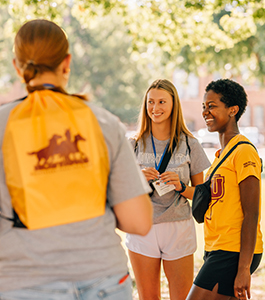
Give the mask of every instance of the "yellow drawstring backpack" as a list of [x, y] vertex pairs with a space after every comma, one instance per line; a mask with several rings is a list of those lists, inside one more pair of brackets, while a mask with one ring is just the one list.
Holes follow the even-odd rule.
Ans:
[[79, 98], [48, 90], [42, 90], [31, 93], [11, 111], [6, 128], [2, 147], [6, 180], [11, 198], [14, 214], [18, 216], [23, 225], [29, 229], [38, 229], [80, 221], [100, 216], [105, 213], [106, 195], [109, 171], [108, 153], [104, 138], [97, 120], [90, 108]]

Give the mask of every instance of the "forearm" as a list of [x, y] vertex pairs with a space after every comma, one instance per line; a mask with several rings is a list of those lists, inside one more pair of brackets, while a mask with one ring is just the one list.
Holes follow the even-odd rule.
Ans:
[[242, 270], [247, 269], [249, 270], [252, 260], [256, 242], [257, 228], [258, 219], [258, 215], [253, 216], [249, 215], [250, 216], [246, 215], [244, 218], [242, 225], [241, 232], [241, 240], [240, 255], [239, 260], [238, 271]]
[[196, 187], [192, 186], [186, 185], [186, 190], [182, 193], [180, 194], [182, 195], [186, 198], [192, 200], [195, 188]]
[[259, 208], [260, 188], [259, 181], [255, 176], [250, 176], [243, 181], [239, 184], [240, 190], [240, 196], [242, 208], [243, 213], [244, 217], [241, 228], [241, 240], [239, 265], [238, 268], [242, 269], [250, 267], [253, 256], [254, 251], [256, 242], [257, 230], [257, 226], [259, 218]]
[[152, 225], [153, 212], [153, 208], [149, 196], [144, 194], [144, 195], [139, 196], [128, 200], [114, 206], [113, 209], [116, 216], [117, 222], [117, 228], [125, 232], [129, 233], [142, 235], [146, 235], [150, 229]]
[[191, 200], [192, 200], [195, 189], [195, 186], [199, 184], [203, 183], [203, 174], [202, 172], [195, 175], [191, 176], [191, 181], [190, 179], [191, 185], [192, 186], [188, 185], [186, 186], [186, 190], [182, 193], [180, 194], [187, 198]]

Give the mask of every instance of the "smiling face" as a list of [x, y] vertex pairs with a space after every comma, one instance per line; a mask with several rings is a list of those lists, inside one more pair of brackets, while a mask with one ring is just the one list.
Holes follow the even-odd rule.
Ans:
[[173, 106], [173, 101], [172, 97], [167, 91], [160, 89], [152, 89], [148, 92], [147, 97], [147, 104], [146, 102], [147, 113], [151, 120], [153, 124], [160, 124], [164, 123], [169, 125], [170, 127], [171, 121], [171, 114]]
[[235, 122], [235, 113], [236, 109], [234, 106], [230, 107], [227, 107], [220, 99], [222, 95], [216, 93], [211, 90], [209, 90], [205, 95], [203, 105], [203, 110], [202, 114], [204, 119], [205, 119], [206, 125], [209, 131], [212, 132], [216, 131], [220, 133], [224, 133], [232, 122]]

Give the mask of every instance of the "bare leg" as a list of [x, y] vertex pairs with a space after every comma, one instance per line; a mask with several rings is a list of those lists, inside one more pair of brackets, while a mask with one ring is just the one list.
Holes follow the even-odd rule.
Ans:
[[157, 300], [161, 299], [160, 294], [160, 280], [161, 258], [152, 258], [133, 252], [129, 250], [129, 255], [133, 270], [135, 277], [138, 292], [140, 300]]
[[185, 300], [187, 296], [192, 285], [193, 280], [194, 268], [193, 259], [193, 255], [190, 255], [177, 260], [169, 261], [163, 260], [163, 263], [165, 274], [168, 280], [169, 286], [170, 300]]
[[218, 284], [216, 284], [216, 285], [212, 291], [201, 288], [193, 284], [191, 289], [186, 300], [227, 300], [232, 300], [235, 298], [228, 296], [222, 295], [217, 293], [218, 288]]

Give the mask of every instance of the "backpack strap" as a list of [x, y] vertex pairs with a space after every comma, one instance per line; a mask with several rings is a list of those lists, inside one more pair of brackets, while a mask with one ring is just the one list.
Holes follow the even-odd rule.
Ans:
[[160, 166], [158, 170], [160, 174], [163, 173], [166, 169], [172, 155], [172, 153], [173, 153], [176, 146], [176, 142], [175, 139], [174, 139], [172, 147], [172, 150], [169, 150], [169, 146], [168, 144], [167, 149]]
[[[213, 176], [216, 171], [220, 166], [227, 158], [237, 147], [238, 145], [245, 144], [249, 144], [254, 147], [256, 151], [257, 151], [256, 147], [251, 143], [247, 141], [241, 141], [239, 142], [232, 147], [222, 159], [217, 165], [214, 169], [209, 177], [208, 181], [209, 180], [210, 182]], [[262, 163], [262, 158], [261, 160], [261, 165]], [[262, 168], [263, 168], [262, 164], [261, 167]], [[261, 171], [262, 173], [262, 170]]]
[[[186, 140], [186, 144], [188, 151], [190, 157], [191, 151], [191, 149], [189, 145], [188, 139], [188, 135], [185, 135]], [[190, 175], [191, 173], [191, 163], [188, 163], [189, 167]]]
[[185, 135], [187, 148], [188, 150], [189, 156], [191, 152], [191, 149], [189, 145], [188, 139], [188, 135]]

